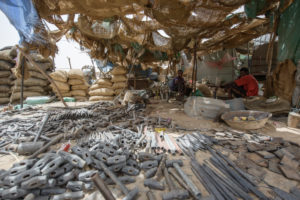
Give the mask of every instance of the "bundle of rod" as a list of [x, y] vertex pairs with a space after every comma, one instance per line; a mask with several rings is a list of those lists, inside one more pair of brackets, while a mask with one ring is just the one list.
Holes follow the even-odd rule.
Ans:
[[177, 144], [184, 153], [189, 156], [193, 157], [194, 153], [201, 149], [204, 150], [205, 150], [207, 146], [211, 146], [212, 144], [217, 142], [217, 141], [210, 137], [199, 132], [193, 132], [192, 134], [188, 134], [184, 135], [183, 136], [176, 139], [177, 143]]
[[[217, 200], [232, 199], [237, 199], [239, 198], [249, 200], [253, 199], [249, 193], [252, 193], [260, 199], [269, 199], [262, 192], [258, 190], [254, 182], [250, 179], [248, 174], [239, 169], [235, 164], [224, 156], [219, 152], [207, 147], [212, 155], [209, 162], [207, 162], [201, 165], [194, 158], [191, 161], [192, 170], [201, 183], [203, 183], [208, 192]], [[218, 169], [218, 171], [214, 169]]]
[[182, 155], [183, 153], [180, 147], [178, 146], [174, 137], [166, 133], [162, 133], [164, 132], [162, 131], [158, 133], [154, 132], [149, 132], [151, 139], [151, 147], [152, 151], [158, 154], [167, 152], [173, 155], [174, 155], [177, 153], [181, 154]]

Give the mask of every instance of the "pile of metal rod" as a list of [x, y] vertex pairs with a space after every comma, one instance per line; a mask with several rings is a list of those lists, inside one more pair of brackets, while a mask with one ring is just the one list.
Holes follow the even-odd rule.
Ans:
[[[138, 131], [137, 127], [141, 124], [154, 127], [160, 125], [168, 128], [171, 124], [168, 120], [159, 118], [153, 118], [146, 117], [143, 109], [138, 106], [133, 104], [128, 106], [113, 106], [113, 104], [100, 102], [89, 106], [78, 108], [51, 108], [51, 110], [43, 110], [29, 109], [24, 111], [24, 113], [10, 111], [1, 115], [6, 116], [0, 122], [0, 134], [1, 138], [0, 143], [0, 153], [9, 153], [9, 151], [16, 151], [21, 154], [30, 154], [30, 152], [34, 152], [45, 143], [51, 142], [54, 137], [63, 134], [63, 139], [73, 139], [85, 137], [92, 133], [99, 132], [113, 127], [117, 127], [129, 131]], [[10, 116], [12, 114], [23, 114], [22, 119], [19, 117], [14, 118]], [[26, 151], [23, 151], [24, 147], [19, 145], [26, 145]], [[39, 145], [35, 145], [39, 142]], [[28, 148], [30, 145], [31, 149]]]
[[208, 147], [209, 150], [212, 155], [209, 162], [207, 162], [201, 165], [194, 158], [191, 161], [192, 170], [197, 177], [205, 187], [210, 194], [217, 200], [232, 199], [237, 199], [239, 198], [249, 200], [254, 199], [248, 193], [252, 193], [260, 199], [269, 199], [260, 191], [258, 189], [255, 183], [250, 179], [248, 174], [239, 169], [235, 164], [220, 153]]

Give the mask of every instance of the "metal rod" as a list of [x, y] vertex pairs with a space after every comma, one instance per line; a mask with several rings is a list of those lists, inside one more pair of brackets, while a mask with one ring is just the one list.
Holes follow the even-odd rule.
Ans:
[[93, 181], [95, 185], [106, 200], [115, 200], [114, 196], [113, 195], [106, 184], [101, 178], [98, 173], [97, 173], [92, 176], [92, 181]]
[[41, 153], [42, 153], [48, 149], [51, 145], [55, 144], [60, 141], [63, 137], [63, 134], [59, 135], [54, 138], [48, 143], [40, 149], [30, 156], [27, 158], [30, 159], [35, 158], [37, 156]]
[[42, 121], [42, 124], [37, 134], [36, 135], [35, 139], [34, 140], [35, 143], [39, 138], [41, 135], [42, 131], [46, 124], [50, 116], [50, 115], [48, 112], [44, 117]]

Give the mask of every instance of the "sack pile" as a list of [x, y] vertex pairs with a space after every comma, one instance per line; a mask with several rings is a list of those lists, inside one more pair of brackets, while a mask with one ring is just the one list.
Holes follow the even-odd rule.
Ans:
[[[57, 71], [51, 73], [50, 76], [53, 80], [57, 86], [59, 90], [61, 93], [62, 97], [70, 97], [72, 96], [70, 92], [70, 85], [68, 83], [68, 73], [65, 71], [61, 70], [57, 70]], [[50, 85], [53, 91], [56, 95], [57, 97], [59, 96], [57, 91], [54, 85], [50, 84], [52, 85]]]
[[89, 86], [85, 79], [84, 74], [81, 69], [71, 69], [68, 73], [68, 83], [71, 87], [70, 94], [71, 92], [72, 98], [73, 96], [76, 100], [77, 101], [87, 101], [88, 99], [88, 92]]
[[110, 101], [114, 99], [114, 91], [112, 87], [113, 85], [110, 79], [106, 78], [100, 78], [91, 86], [89, 90], [89, 94], [90, 96], [89, 101]]
[[15, 48], [6, 48], [0, 51], [0, 104], [5, 104], [9, 103], [10, 96], [11, 92], [11, 89], [13, 78], [11, 69], [14, 67], [15, 63], [14, 57], [15, 58], [17, 53]]
[[[43, 96], [48, 95], [51, 90], [49, 87], [50, 83], [46, 77], [34, 66], [30, 63], [29, 62], [25, 62], [25, 67], [24, 90], [23, 94], [24, 100], [28, 97], [35, 96]], [[45, 58], [42, 56], [38, 54], [34, 53], [35, 54], [30, 54], [33, 60], [45, 73], [49, 74], [52, 72], [53, 68], [53, 64], [51, 59], [49, 58]], [[12, 94], [10, 100], [12, 102], [19, 101], [21, 97], [21, 78], [19, 73], [17, 69], [13, 69], [18, 78], [14, 81], [14, 85], [12, 89]]]
[[115, 95], [119, 95], [124, 89], [127, 89], [127, 76], [126, 78], [127, 70], [123, 67], [119, 66], [114, 68], [113, 69], [110, 73], [112, 75], [112, 79], [111, 80], [113, 83], [112, 87], [114, 91]]

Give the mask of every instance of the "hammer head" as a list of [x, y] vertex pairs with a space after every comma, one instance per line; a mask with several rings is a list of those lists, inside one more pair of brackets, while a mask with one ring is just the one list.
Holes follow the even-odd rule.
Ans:
[[174, 163], [176, 163], [180, 166], [183, 166], [183, 164], [182, 160], [166, 160], [166, 167], [173, 167]]

